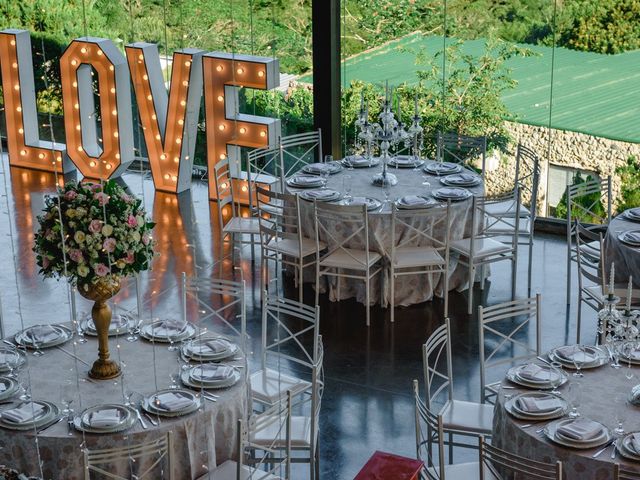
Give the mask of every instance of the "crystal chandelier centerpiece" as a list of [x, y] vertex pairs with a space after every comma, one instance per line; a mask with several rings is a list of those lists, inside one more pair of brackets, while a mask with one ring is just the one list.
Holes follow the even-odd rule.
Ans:
[[604, 308], [598, 312], [599, 327], [598, 330], [600, 343], [606, 345], [612, 344], [618, 342], [629, 342], [636, 343], [640, 341], [640, 311], [635, 310], [631, 311], [632, 285], [632, 277], [629, 278], [626, 303], [624, 310], [620, 311], [616, 307], [620, 301], [620, 297], [614, 295], [614, 277], [615, 267], [612, 263], [609, 290], [608, 294], [603, 298]]

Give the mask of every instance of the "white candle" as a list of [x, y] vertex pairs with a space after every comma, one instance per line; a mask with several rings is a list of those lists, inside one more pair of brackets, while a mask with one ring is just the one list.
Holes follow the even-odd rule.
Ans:
[[398, 122], [402, 123], [401, 122], [401, 98], [399, 94], [397, 97], [398, 104], [397, 105], [397, 112]]
[[629, 276], [629, 279], [627, 293], [626, 306], [626, 310], [628, 313], [631, 309], [631, 303], [632, 293], [633, 287], [632, 276]]
[[389, 80], [386, 80], [385, 85], [385, 102], [388, 102], [389, 98], [388, 81]]
[[610, 274], [610, 279], [609, 292], [612, 296], [614, 293], [614, 287], [615, 269], [615, 265], [613, 262], [611, 265]]
[[361, 91], [360, 111], [362, 112], [364, 109], [364, 91]]
[[418, 117], [418, 97], [416, 94], [414, 97], [414, 104], [415, 112], [415, 116]]

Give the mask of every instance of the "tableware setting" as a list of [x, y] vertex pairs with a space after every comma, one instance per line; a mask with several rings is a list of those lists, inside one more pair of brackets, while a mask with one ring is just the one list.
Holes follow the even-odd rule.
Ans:
[[21, 367], [25, 363], [26, 359], [25, 353], [14, 347], [6, 346], [0, 346], [0, 373], [11, 372]]
[[446, 175], [458, 173], [462, 171], [461, 165], [455, 163], [447, 162], [437, 162], [433, 161], [426, 164], [423, 169], [428, 173], [435, 175]]
[[625, 218], [634, 222], [640, 222], [640, 207], [635, 207], [637, 208], [632, 208], [624, 212], [624, 216]]
[[321, 187], [325, 185], [325, 180], [321, 176], [315, 175], [296, 175], [286, 180], [287, 186], [298, 188], [316, 188]]
[[341, 205], [366, 205], [367, 210], [370, 211], [379, 209], [382, 205], [381, 201], [372, 197], [355, 196], [348, 199], [344, 199], [337, 202]]
[[138, 412], [134, 408], [119, 404], [103, 404], [90, 407], [86, 409], [81, 413], [73, 418], [73, 424], [75, 429], [88, 433], [114, 433], [124, 431], [132, 427], [138, 418]]
[[405, 195], [407, 196], [400, 197], [395, 203], [398, 209], [418, 209], [427, 208], [433, 206], [438, 205], [438, 202], [431, 198], [423, 195]]
[[338, 191], [331, 189], [325, 189], [317, 190], [306, 190], [299, 193], [299, 197], [305, 200], [310, 201], [314, 201], [330, 202], [338, 200], [342, 197], [342, 194]]
[[356, 155], [351, 156], [347, 156], [342, 162], [343, 165], [349, 168], [368, 168], [377, 166], [380, 162], [380, 157], [375, 157], [367, 158], [362, 156]]
[[567, 414], [569, 407], [568, 403], [561, 396], [546, 392], [524, 392], [513, 397], [505, 402], [505, 409], [514, 417], [522, 420], [539, 421], [551, 420], [562, 417]]
[[180, 320], [168, 319], [164, 319], [142, 325], [140, 329], [140, 336], [148, 340], [163, 343], [170, 343], [184, 341], [194, 336], [196, 332], [195, 327], [188, 322], [184, 322]]
[[318, 175], [327, 174], [332, 175], [338, 173], [342, 170], [342, 166], [339, 162], [331, 161], [333, 162], [321, 163], [311, 163], [306, 165], [302, 168], [302, 172], [314, 175]]
[[140, 406], [150, 414], [165, 417], [176, 417], [185, 415], [197, 411], [201, 405], [201, 401], [197, 394], [192, 391], [184, 389], [165, 389], [157, 392], [144, 398]]
[[241, 376], [239, 369], [235, 368], [234, 366], [222, 363], [207, 363], [198, 365], [183, 370], [180, 374], [180, 379], [185, 386], [198, 389], [214, 389], [227, 388], [232, 386], [240, 380]]
[[629, 460], [636, 461], [636, 462], [640, 461], [640, 433], [636, 432], [632, 432], [627, 434], [619, 439], [616, 443], [616, 447], [621, 456]]
[[565, 373], [555, 368], [548, 366], [542, 366], [532, 363], [513, 367], [508, 370], [505, 377], [512, 383], [528, 388], [532, 388], [544, 390], [553, 389], [566, 383], [568, 379]]
[[16, 344], [31, 349], [39, 350], [43, 348], [48, 348], [64, 344], [73, 337], [73, 333], [71, 329], [63, 325], [54, 324], [52, 325], [35, 325], [27, 328], [16, 334], [14, 340]]
[[200, 338], [184, 343], [181, 348], [181, 353], [184, 358], [192, 361], [203, 362], [220, 361], [232, 357], [237, 353], [239, 349], [238, 345], [223, 337], [217, 336], [215, 337], [208, 337]]
[[557, 361], [567, 368], [576, 369], [586, 369], [597, 368], [607, 363], [609, 358], [607, 353], [602, 349], [598, 347], [585, 345], [571, 345], [556, 348], [549, 351], [548, 356], [551, 361]]
[[2, 376], [0, 379], [0, 401], [6, 400], [12, 397], [17, 394], [20, 389], [20, 384], [16, 379], [6, 376]]
[[388, 165], [392, 167], [399, 168], [416, 168], [421, 166], [425, 163], [424, 160], [419, 159], [414, 156], [404, 155], [399, 155], [394, 157], [388, 161]]
[[54, 404], [50, 402], [42, 400], [20, 402], [0, 411], [0, 427], [13, 430], [29, 430], [35, 428], [37, 429], [42, 428], [58, 421], [60, 413], [58, 407]]
[[480, 184], [482, 180], [480, 176], [469, 173], [459, 173], [445, 176], [440, 179], [440, 183], [446, 186], [473, 187]]
[[543, 431], [545, 436], [553, 442], [566, 447], [578, 449], [589, 449], [599, 447], [610, 442], [613, 438], [612, 434], [607, 427], [598, 422], [585, 418], [578, 418], [576, 419], [567, 419], [557, 420], [547, 425]]
[[[108, 332], [108, 336], [128, 334], [130, 326], [137, 321], [129, 315], [122, 313], [124, 314], [113, 314], [112, 317]], [[98, 335], [94, 322], [89, 314], [85, 319], [81, 321], [80, 327], [86, 335], [94, 336]]]
[[627, 231], [623, 232], [618, 235], [618, 239], [623, 243], [630, 246], [635, 247], [640, 247], [640, 230], [635, 230], [631, 231]]
[[437, 199], [442, 200], [460, 201], [465, 200], [471, 197], [472, 193], [468, 190], [464, 188], [456, 187], [443, 187], [432, 192], [433, 197]]
[[620, 351], [619, 355], [621, 360], [628, 364], [635, 365], [640, 365], [640, 345], [635, 344], [628, 348], [624, 348]]

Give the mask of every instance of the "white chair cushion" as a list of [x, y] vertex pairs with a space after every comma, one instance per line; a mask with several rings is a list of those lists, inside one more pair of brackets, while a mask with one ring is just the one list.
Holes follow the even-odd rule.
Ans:
[[[512, 250], [510, 245], [506, 245], [490, 238], [481, 238], [475, 240], [474, 245], [475, 253], [475, 257], [481, 257], [503, 253], [507, 253]], [[467, 257], [470, 255], [470, 238], [456, 240], [451, 242], [451, 249], [456, 251]]]
[[[320, 264], [322, 267], [335, 268], [340, 268], [356, 270], [366, 270], [366, 252], [363, 250], [351, 249], [347, 248], [345, 249], [339, 249], [322, 258]], [[381, 255], [376, 252], [369, 252], [369, 268], [381, 259]]]
[[223, 228], [224, 233], [243, 233], [256, 234], [256, 235], [260, 233], [259, 227], [259, 223], [258, 219], [253, 217], [249, 218], [234, 217], [227, 222]]
[[[315, 240], [302, 237], [301, 249], [299, 242], [295, 239], [289, 238], [277, 239], [273, 239], [267, 244], [265, 248], [287, 255], [298, 258], [301, 252], [303, 258], [304, 257], [315, 254], [316, 250], [316, 244]], [[327, 247], [324, 243], [320, 242], [319, 248], [322, 250]]]
[[[499, 218], [487, 217], [486, 222], [488, 226], [486, 229], [486, 233], [497, 234], [502, 233], [506, 235], [513, 235], [515, 232], [515, 217], [505, 217]], [[530, 233], [530, 227], [531, 223], [528, 218], [519, 218], [518, 223], [519, 234], [526, 234]]]
[[451, 400], [445, 406], [441, 413], [445, 430], [458, 430], [467, 432], [487, 435], [491, 435], [492, 430], [494, 406], [480, 403], [456, 400]]
[[394, 267], [399, 268], [418, 267], [422, 266], [439, 265], [444, 264], [444, 260], [437, 250], [436, 250], [431, 247], [400, 247], [395, 250]]
[[277, 371], [269, 368], [253, 373], [250, 378], [251, 391], [253, 399], [264, 404], [273, 405], [291, 389], [292, 396], [311, 388], [311, 383]]
[[[212, 471], [195, 480], [237, 480], [237, 462], [231, 460], [227, 460]], [[248, 466], [243, 465], [241, 468], [241, 473], [240, 480], [246, 480], [250, 478], [253, 480], [280, 480], [280, 477], [275, 476]]]
[[[275, 421], [269, 424], [264, 428], [258, 431], [254, 432], [251, 442], [259, 445], [268, 446], [272, 445], [280, 447], [286, 447], [286, 432], [281, 422]], [[311, 418], [306, 416], [291, 416], [291, 444], [292, 448], [310, 448], [311, 442]]]
[[[514, 217], [516, 212], [516, 202], [513, 200], [505, 200], [498, 202], [492, 203], [488, 203], [484, 206], [484, 210], [486, 214], [501, 217]], [[524, 206], [520, 204], [520, 217], [530, 217], [530, 211]]]
[[[480, 478], [479, 471], [479, 462], [469, 462], [471, 463], [454, 464], [445, 466], [445, 480], [474, 480]], [[489, 468], [485, 464], [484, 469], [484, 480], [501, 480], [493, 474]], [[427, 469], [435, 479], [439, 474], [439, 469], [434, 467]]]

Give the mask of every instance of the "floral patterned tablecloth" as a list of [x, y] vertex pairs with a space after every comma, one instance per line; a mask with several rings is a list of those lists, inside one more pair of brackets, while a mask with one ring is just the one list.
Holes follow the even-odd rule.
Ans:
[[[572, 449], [558, 445], [535, 431], [545, 426], [546, 422], [537, 423], [515, 419], [504, 409], [505, 395], [512, 395], [527, 390], [523, 388], [512, 390], [501, 389], [495, 411], [492, 442], [499, 447], [530, 459], [550, 463], [559, 460], [563, 462], [563, 479], [568, 480], [602, 480], [613, 479], [613, 465], [616, 461], [628, 469], [640, 473], [640, 464], [625, 460], [618, 453], [615, 459], [611, 459], [612, 446], [596, 458], [592, 458], [593, 454], [602, 448], [583, 450]], [[617, 404], [613, 400], [616, 395], [622, 393], [626, 395], [634, 385], [640, 383], [640, 368], [632, 367], [635, 377], [629, 381], [624, 374], [624, 369], [615, 370], [607, 364], [595, 369], [583, 370], [585, 376], [580, 379], [569, 374], [569, 382], [560, 388], [561, 394], [566, 398], [570, 382], [578, 381], [582, 383], [583, 389], [579, 411], [583, 417], [597, 421], [612, 429], [616, 427], [615, 418], [616, 409], [622, 409], [626, 418], [623, 426], [627, 432], [640, 431], [640, 408], [627, 403]], [[519, 476], [517, 480], [529, 480]], [[520, 428], [529, 423], [530, 427]]]
[[[205, 401], [203, 410], [181, 417], [168, 419], [163, 417], [158, 427], [154, 426], [145, 418], [148, 427], [145, 431], [139, 422], [126, 432], [113, 434], [84, 434], [74, 430], [69, 436], [66, 420], [61, 422], [35, 436], [33, 431], [19, 432], [0, 428], [0, 462], [31, 475], [40, 476], [38, 464], [39, 457], [45, 479], [62, 480], [84, 480], [82, 446], [91, 450], [136, 444], [158, 438], [168, 431], [172, 432], [171, 466], [175, 479], [195, 479], [226, 460], [235, 456], [237, 420], [246, 417], [248, 409], [247, 376], [243, 367], [240, 382], [230, 388], [214, 391], [219, 397], [216, 402]], [[28, 372], [31, 378], [33, 398], [47, 400], [60, 405], [60, 383], [67, 378], [76, 378], [76, 367], [78, 372], [80, 396], [71, 406], [77, 411], [97, 404], [124, 403], [122, 377], [98, 382], [86, 380], [89, 367], [56, 347], [45, 351], [45, 355], [38, 357], [28, 354]], [[132, 342], [112, 337], [109, 343], [113, 358], [127, 364], [125, 380], [132, 378], [134, 391], [146, 395], [169, 386], [171, 374], [179, 369], [177, 353], [168, 351], [166, 344], [152, 344], [143, 340]], [[76, 355], [90, 365], [97, 356], [97, 341], [88, 336], [89, 342], [75, 346]], [[106, 469], [113, 473], [129, 477], [129, 463], [125, 462]], [[68, 343], [61, 347], [69, 353], [74, 352], [74, 344]], [[139, 471], [144, 471], [144, 465], [138, 465]], [[27, 373], [23, 368], [21, 374]]]

